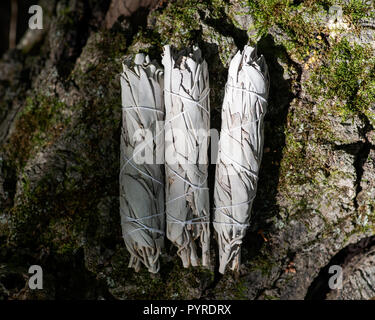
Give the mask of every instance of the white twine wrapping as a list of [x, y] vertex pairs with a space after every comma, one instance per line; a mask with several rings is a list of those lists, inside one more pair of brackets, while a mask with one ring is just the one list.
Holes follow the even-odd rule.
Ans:
[[178, 254], [182, 260], [184, 267], [197, 266], [199, 262], [195, 241], [199, 239], [202, 250], [202, 265], [209, 266], [209, 197], [207, 185], [208, 166], [209, 120], [209, 80], [207, 64], [201, 57], [201, 51], [197, 48], [189, 49], [179, 52], [173, 51], [169, 46], [165, 46], [162, 60], [165, 70], [164, 84], [166, 116], [165, 131], [166, 192], [167, 237], [178, 249]]
[[258, 176], [263, 150], [263, 121], [267, 107], [268, 90], [269, 86], [268, 70], [263, 56], [257, 58], [256, 49], [246, 45], [243, 52], [237, 52], [230, 64], [222, 111], [222, 123], [215, 179], [214, 199], [215, 203], [213, 224], [217, 235], [219, 247], [220, 273], [224, 273], [227, 265], [233, 270], [238, 270], [240, 263], [240, 251], [242, 240], [249, 225], [252, 204], [256, 194]]
[[[124, 71], [121, 75], [122, 101], [122, 119], [120, 173], [120, 210], [123, 235], [126, 246], [131, 255], [129, 266], [138, 271], [142, 262], [150, 272], [157, 273], [160, 267], [158, 258], [164, 245], [165, 216], [164, 211], [164, 172], [162, 163], [164, 158], [164, 129], [158, 122], [164, 120], [163, 77], [163, 73], [156, 63], [151, 63], [148, 57], [138, 53], [135, 58], [135, 63], [133, 67], [130, 60], [125, 61], [123, 65]], [[146, 158], [142, 162], [135, 159], [143, 154], [152, 155], [152, 159]], [[139, 132], [151, 132], [151, 138], [146, 134], [139, 134]]]

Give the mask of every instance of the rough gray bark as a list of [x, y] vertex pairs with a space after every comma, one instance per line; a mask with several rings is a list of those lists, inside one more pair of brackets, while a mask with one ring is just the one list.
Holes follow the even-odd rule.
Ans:
[[[5, 54], [0, 60], [0, 155], [1, 159], [0, 218], [0, 297], [7, 299], [145, 299], [149, 298], [178, 299], [305, 299], [314, 282], [346, 247], [374, 235], [373, 203], [375, 192], [375, 132], [373, 126], [373, 103], [357, 104], [364, 112], [343, 116], [333, 103], [338, 102], [336, 98], [326, 100], [326, 87], [319, 87], [318, 97], [312, 97], [307, 90], [312, 75], [336, 45], [324, 32], [318, 40], [315, 33], [297, 33], [302, 37], [298, 43], [283, 25], [272, 25], [258, 43], [258, 52], [265, 56], [271, 79], [269, 106], [264, 123], [265, 143], [257, 193], [253, 206], [251, 224], [243, 241], [240, 271], [236, 278], [229, 270], [222, 278], [207, 268], [184, 269], [174, 250], [165, 251], [160, 260], [160, 272], [155, 276], [144, 270], [137, 273], [127, 268], [130, 258], [122, 239], [119, 209], [120, 131], [122, 118], [119, 71], [124, 57], [131, 57], [140, 50], [157, 59], [162, 52], [161, 44], [170, 43], [182, 48], [198, 43], [207, 62], [210, 76], [211, 126], [219, 130], [222, 106], [230, 59], [250, 40], [248, 30], [253, 34], [259, 31], [253, 21], [263, 16], [250, 16], [238, 1], [197, 1], [196, 7], [186, 6], [185, 0], [161, 3], [157, 10], [128, 18], [119, 17], [110, 29], [105, 29], [105, 18], [109, 8], [109, 1], [56, 1], [40, 1], [43, 7], [45, 26], [42, 34], [27, 38], [27, 44]], [[316, 32], [318, 23], [324, 31], [328, 10], [319, 7], [316, 12], [303, 11], [303, 18], [298, 11], [305, 3], [295, 6], [290, 2], [288, 11]], [[27, 268], [30, 260], [45, 267], [45, 290], [29, 290]], [[338, 35], [361, 45], [374, 42], [374, 28], [356, 25], [356, 32]], [[358, 75], [372, 70], [359, 70], [354, 76], [352, 68], [347, 68], [348, 80], [363, 93], [368, 82], [357, 83]], [[310, 43], [317, 47], [315, 53], [309, 49], [305, 61], [297, 55], [294, 46], [308, 48]], [[366, 293], [367, 283], [354, 275], [349, 277]], [[209, 188], [213, 191], [214, 166], [210, 166]], [[350, 289], [344, 299], [358, 297]], [[368, 270], [366, 261], [363, 267], [357, 264], [355, 270]], [[305, 44], [305, 36], [314, 41]], [[348, 85], [344, 78], [339, 87]], [[216, 243], [212, 234], [211, 249]]]
[[329, 292], [326, 297], [327, 300], [375, 300], [375, 248], [373, 245], [363, 252], [359, 252], [343, 265], [342, 272], [342, 286]]

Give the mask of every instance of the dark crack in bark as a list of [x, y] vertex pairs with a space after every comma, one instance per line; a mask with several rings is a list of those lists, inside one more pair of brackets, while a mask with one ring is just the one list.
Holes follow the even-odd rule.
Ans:
[[364, 253], [375, 245], [375, 236], [362, 239], [358, 242], [347, 246], [341, 250], [330, 260], [328, 264], [321, 269], [318, 275], [311, 284], [305, 297], [305, 300], [324, 300], [330, 291], [329, 284], [328, 285], [329, 278], [333, 275], [328, 272], [330, 267], [334, 265], [338, 265], [344, 268], [355, 256], [360, 255]]

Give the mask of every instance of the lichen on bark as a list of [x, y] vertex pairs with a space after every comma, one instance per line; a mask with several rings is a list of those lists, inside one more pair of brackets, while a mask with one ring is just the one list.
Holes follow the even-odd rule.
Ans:
[[[39, 3], [45, 10], [45, 31], [22, 48], [6, 52], [0, 64], [0, 298], [45, 299], [63, 298], [118, 299], [136, 298], [175, 299], [185, 298], [282, 299], [326, 298], [341, 298], [319, 288], [328, 266], [341, 260], [337, 258], [362, 239], [370, 239], [363, 244], [371, 247], [375, 230], [374, 207], [374, 68], [373, 49], [374, 29], [362, 19], [371, 19], [372, 7], [364, 7], [361, 0], [339, 1], [343, 9], [343, 25], [329, 25], [329, 9], [333, 2], [328, 0], [293, 2], [284, 0], [230, 1], [216, 0], [211, 2], [192, 0], [156, 2], [129, 15], [109, 18], [110, 3], [104, 0], [76, 1], [43, 1]], [[239, 274], [218, 275], [217, 269], [183, 268], [171, 245], [161, 255], [161, 272], [153, 277], [144, 270], [137, 274], [126, 268], [129, 260], [121, 235], [118, 196], [119, 148], [121, 113], [119, 75], [122, 59], [141, 50], [161, 62], [162, 45], [169, 43], [179, 48], [196, 44], [201, 48], [208, 65], [210, 75], [211, 127], [219, 129], [221, 106], [229, 61], [247, 42], [258, 45], [258, 53], [265, 55], [271, 78], [269, 111], [265, 119], [265, 146], [253, 218], [242, 248], [242, 262]], [[27, 263], [31, 259], [46, 267], [47, 291], [38, 297], [30, 290], [24, 290], [23, 274], [27, 274]], [[366, 282], [357, 277], [359, 270], [367, 270], [372, 257], [361, 249], [356, 259], [342, 260], [343, 267], [352, 273], [342, 298], [359, 297], [352, 294], [349, 283], [361, 286]], [[214, 166], [209, 167], [209, 187], [213, 184]], [[214, 264], [216, 242], [212, 240], [211, 251]], [[11, 288], [5, 286], [10, 278], [15, 279]], [[364, 289], [364, 297], [370, 297], [371, 292]], [[353, 260], [359, 265], [353, 269]]]

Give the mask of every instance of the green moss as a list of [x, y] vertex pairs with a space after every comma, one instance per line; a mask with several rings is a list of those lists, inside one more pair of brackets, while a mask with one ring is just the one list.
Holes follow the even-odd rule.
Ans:
[[170, 39], [174, 45], [184, 45], [188, 44], [192, 41], [194, 41], [197, 31], [200, 29], [198, 9], [202, 9], [206, 6], [202, 1], [196, 0], [185, 0], [172, 3], [171, 1], [165, 10], [158, 17], [158, 24], [157, 22], [158, 31], [161, 36], [162, 43], [166, 44]]
[[196, 44], [197, 39], [199, 39], [202, 31], [201, 21], [208, 18], [213, 20], [222, 21], [226, 18], [225, 9], [227, 6], [226, 2], [222, 0], [207, 1], [199, 0], [183, 0], [181, 1], [169, 2], [168, 6], [161, 12], [157, 10], [154, 14], [154, 18], [156, 19], [156, 30], [160, 35], [161, 44], [171, 44], [179, 48]]
[[245, 282], [247, 281], [241, 280], [240, 280], [236, 282], [236, 289], [234, 292], [234, 298], [237, 300], [248, 300], [248, 283]]
[[129, 254], [123, 246], [112, 258], [112, 265], [113, 271], [110, 276], [116, 285], [115, 287], [121, 286], [126, 288], [125, 292], [115, 292], [115, 295], [120, 295], [127, 299], [190, 299], [199, 298], [201, 290], [200, 285], [205, 282], [208, 286], [214, 279], [213, 272], [203, 267], [185, 268], [181, 265], [181, 260], [177, 257], [170, 261], [167, 261], [161, 256], [161, 267], [158, 274], [150, 274], [143, 266], [137, 274], [132, 268], [128, 268]]
[[92, 35], [89, 39], [81, 55], [85, 57], [82, 62], [77, 64], [68, 79], [73, 81], [79, 86], [82, 91], [87, 93], [88, 97], [86, 99], [82, 99], [79, 103], [85, 106], [92, 103], [99, 106], [114, 104], [120, 106], [119, 80], [118, 76], [122, 69], [121, 62], [127, 50], [127, 35], [125, 32], [112, 30], [105, 30]]
[[[25, 171], [16, 204], [9, 210], [11, 218], [10, 238], [13, 246], [30, 248], [36, 252], [45, 248], [53, 255], [68, 257], [87, 244], [82, 243], [82, 238], [94, 241], [114, 241], [121, 230], [116, 215], [107, 218], [105, 227], [101, 225], [98, 210], [98, 204], [103, 197], [117, 196], [118, 188], [117, 170], [119, 165], [118, 153], [119, 147], [118, 130], [121, 119], [121, 101], [118, 75], [121, 68], [121, 58], [126, 50], [126, 40], [123, 34], [115, 32], [99, 32], [91, 37], [68, 80], [74, 83], [79, 89], [80, 96], [75, 99], [75, 105], [69, 106], [55, 98], [51, 98], [40, 94], [35, 94], [29, 98], [19, 118], [7, 149], [9, 158], [18, 166], [18, 174], [21, 175], [28, 160], [39, 151], [45, 152], [47, 147], [54, 144], [64, 148], [65, 144], [69, 143], [69, 153], [61, 151], [47, 153], [51, 157], [57, 157], [59, 161], [50, 158], [51, 166], [42, 166], [42, 170], [38, 177], [32, 176], [33, 172]], [[119, 208], [115, 200], [113, 206]], [[59, 166], [63, 160], [65, 166]], [[61, 140], [62, 131], [64, 135]]]
[[69, 6], [65, 6], [67, 7], [62, 7], [58, 9], [57, 10], [57, 15], [58, 21], [57, 25], [59, 26], [63, 26], [66, 29], [70, 27], [74, 27], [75, 25], [75, 20], [77, 19], [76, 14], [73, 9]]
[[367, 18], [373, 18], [375, 17], [375, 13], [371, 8], [371, 4], [369, 7], [369, 2], [365, 0], [350, 0], [343, 4], [343, 12], [348, 18], [349, 16], [352, 23], [358, 26], [362, 19]]
[[318, 47], [322, 48], [325, 44], [317, 36], [321, 33], [323, 28], [320, 23], [319, 12], [324, 11], [323, 5], [317, 1], [306, 1], [299, 4], [294, 4], [294, 2], [289, 0], [256, 0], [254, 1], [244, 1], [243, 5], [249, 8], [249, 14], [251, 14], [254, 20], [254, 25], [250, 27], [257, 31], [254, 41], [258, 38], [267, 35], [271, 28], [276, 27], [280, 29], [286, 34], [287, 38], [283, 43], [289, 53], [295, 54], [298, 59], [302, 60], [309, 54], [312, 49]]
[[133, 46], [128, 47], [128, 54], [136, 54], [140, 52], [147, 54], [153, 58], [159, 58], [163, 50], [163, 45], [166, 44], [161, 38], [159, 33], [153, 29], [145, 28], [141, 28], [138, 33], [134, 36], [133, 41]]
[[113, 30], [101, 30], [97, 35], [95, 45], [97, 50], [99, 50], [98, 55], [103, 58], [107, 58], [113, 61], [117, 58], [121, 58], [125, 54], [127, 47], [127, 35], [125, 32]]
[[[23, 185], [22, 196], [18, 200], [18, 204], [11, 209], [12, 233], [13, 240], [20, 245], [36, 246], [41, 245], [45, 245], [53, 248], [53, 239], [57, 234], [48, 226], [59, 219], [69, 221], [73, 215], [69, 208], [70, 204], [62, 201], [74, 195], [67, 195], [61, 198], [61, 194], [55, 193], [56, 188], [55, 183], [51, 178], [51, 176], [47, 175], [41, 179], [37, 186], [32, 189], [26, 175], [23, 179]], [[71, 234], [72, 228], [66, 234], [66, 241]]]
[[[370, 108], [375, 100], [375, 63], [374, 52], [370, 46], [351, 43], [343, 37], [339, 38], [336, 42], [332, 38], [330, 44], [323, 40], [327, 33], [326, 22], [322, 17], [328, 15], [329, 8], [334, 4], [342, 6], [345, 17], [359, 28], [360, 20], [371, 15], [371, 8], [361, 0], [352, 0], [348, 2], [318, 1], [307, 1], [297, 4], [288, 0], [257, 0], [253, 1], [243, 1], [243, 7], [247, 6], [249, 12], [255, 20], [253, 26], [257, 31], [255, 40], [268, 34], [271, 28], [277, 28], [284, 33], [281, 43], [285, 48], [289, 55], [304, 64], [305, 69], [313, 68], [311, 79], [304, 84], [323, 112], [338, 109], [342, 116], [346, 118], [354, 113], [366, 116], [375, 124], [374, 110]], [[324, 130], [329, 133], [329, 125]]]
[[311, 77], [311, 82], [309, 85], [308, 90], [313, 97], [317, 99], [323, 97], [322, 104], [331, 104], [333, 108], [338, 108], [344, 117], [357, 113], [368, 115], [370, 120], [374, 121], [374, 115], [368, 111], [375, 99], [375, 58], [372, 49], [368, 46], [349, 43], [346, 39], [342, 39], [335, 44], [329, 52], [323, 57], [321, 65], [315, 69]]
[[254, 25], [249, 27], [256, 30], [254, 42], [260, 37], [267, 35], [272, 27], [279, 29], [286, 35], [286, 39], [282, 40], [283, 44], [289, 53], [297, 58], [301, 62], [310, 56], [310, 52], [318, 48], [320, 52], [328, 50], [327, 43], [323, 41], [324, 34], [327, 34], [327, 22], [326, 18], [329, 13], [329, 8], [334, 5], [339, 5], [343, 10], [344, 18], [350, 21], [357, 31], [361, 29], [360, 21], [364, 18], [370, 18], [375, 16], [374, 9], [362, 0], [338, 1], [322, 0], [311, 0], [299, 2], [295, 2], [290, 0], [250, 0], [242, 1], [243, 7], [248, 9], [254, 20]]
[[44, 147], [52, 143], [57, 139], [69, 122], [69, 117], [64, 114], [66, 105], [54, 97], [48, 97], [41, 95], [27, 97], [24, 109], [18, 116], [15, 127], [15, 131], [11, 136], [9, 142], [5, 145], [5, 149], [10, 158], [18, 169], [22, 169], [28, 158]]
[[[283, 155], [280, 167], [279, 190], [287, 191], [291, 190], [291, 194], [295, 193], [295, 188], [308, 183], [313, 183], [317, 180], [316, 184], [321, 183], [324, 178], [328, 173], [325, 164], [328, 157], [317, 150], [318, 146], [321, 142], [331, 141], [332, 136], [329, 129], [330, 125], [320, 112], [314, 112], [313, 104], [296, 100], [293, 103], [287, 118], [288, 125], [285, 130], [285, 146], [283, 150]], [[314, 133], [313, 135], [309, 134], [310, 128]]]
[[365, 237], [367, 236], [369, 237], [374, 235], [375, 231], [375, 217], [374, 213], [367, 215], [363, 215], [367, 217], [368, 221], [365, 223], [359, 223], [359, 219], [360, 215], [361, 214], [357, 213], [352, 218], [353, 228], [351, 231], [346, 234], [343, 242], [345, 245], [349, 244], [349, 241], [356, 237], [360, 239]]
[[265, 276], [269, 276], [271, 273], [273, 267], [277, 266], [272, 256], [269, 251], [268, 252], [269, 247], [264, 246], [256, 256], [251, 260], [250, 267], [251, 270], [256, 270], [261, 271], [262, 275]]

